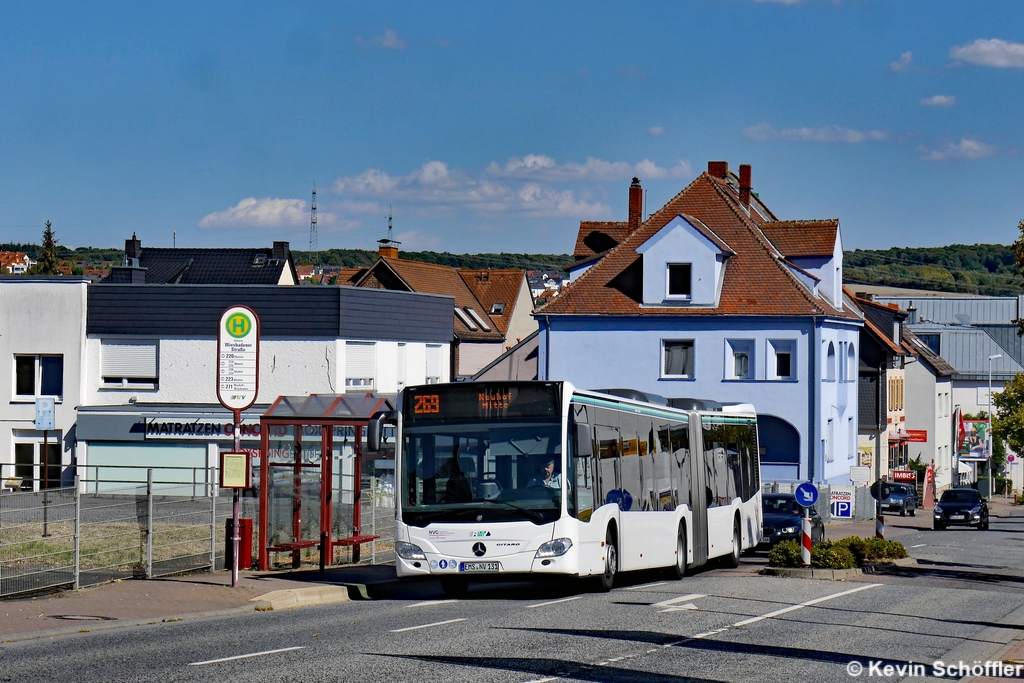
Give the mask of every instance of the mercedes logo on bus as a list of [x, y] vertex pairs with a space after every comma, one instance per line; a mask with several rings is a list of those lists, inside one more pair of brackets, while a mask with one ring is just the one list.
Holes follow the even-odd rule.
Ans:
[[476, 542], [472, 548], [472, 552], [478, 557], [485, 555], [486, 551], [486, 546], [480, 542]]

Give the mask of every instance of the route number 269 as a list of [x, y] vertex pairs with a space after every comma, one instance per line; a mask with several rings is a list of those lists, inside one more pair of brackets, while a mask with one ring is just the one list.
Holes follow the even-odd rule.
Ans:
[[439, 395], [417, 395], [414, 410], [414, 414], [435, 414], [440, 412], [440, 406]]

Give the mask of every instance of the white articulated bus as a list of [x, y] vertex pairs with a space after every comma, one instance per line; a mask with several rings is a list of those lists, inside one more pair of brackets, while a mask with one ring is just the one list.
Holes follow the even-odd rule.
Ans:
[[[480, 382], [416, 386], [404, 389], [396, 417], [396, 562], [398, 577], [437, 575], [448, 594], [464, 593], [470, 581], [488, 578], [594, 577], [602, 589], [610, 591], [617, 572], [664, 567], [681, 579], [688, 569], [720, 556], [737, 565], [743, 549], [756, 547], [761, 535], [761, 506], [756, 414], [749, 404], [724, 405], [705, 401], [671, 400], [627, 390], [581, 391], [566, 382]], [[370, 424], [370, 449], [376, 448], [383, 413]]]

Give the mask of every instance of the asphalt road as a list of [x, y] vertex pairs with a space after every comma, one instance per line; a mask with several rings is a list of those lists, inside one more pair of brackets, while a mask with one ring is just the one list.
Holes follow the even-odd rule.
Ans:
[[[890, 535], [913, 547], [911, 552], [931, 564], [845, 582], [760, 577], [754, 572], [764, 556], [746, 558], [738, 570], [710, 569], [673, 582], [653, 572], [627, 577], [622, 586], [607, 594], [586, 592], [580, 585], [502, 584], [474, 587], [465, 599], [447, 600], [432, 580], [372, 591], [376, 599], [331, 606], [152, 625], [15, 643], [0, 647], [0, 680], [107, 681], [413, 681], [448, 683], [470, 680], [520, 683], [543, 680], [588, 681], [850, 681], [848, 663], [905, 665], [909, 662], [927, 665], [952, 653], [970, 657], [1006, 619], [1024, 625], [1024, 593], [1018, 568], [1024, 557], [1024, 517], [994, 520], [991, 532], [918, 529], [930, 520], [921, 517], [891, 522]], [[1024, 626], [1014, 626], [1003, 633], [1018, 634]]]

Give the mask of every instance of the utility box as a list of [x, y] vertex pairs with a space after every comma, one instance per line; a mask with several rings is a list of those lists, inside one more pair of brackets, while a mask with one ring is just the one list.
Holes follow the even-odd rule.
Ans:
[[[253, 520], [248, 518], [239, 518], [239, 569], [252, 569], [252, 555]], [[225, 522], [225, 569], [230, 569], [233, 565], [234, 552], [232, 535], [233, 529], [233, 520], [229, 517]]]

